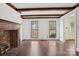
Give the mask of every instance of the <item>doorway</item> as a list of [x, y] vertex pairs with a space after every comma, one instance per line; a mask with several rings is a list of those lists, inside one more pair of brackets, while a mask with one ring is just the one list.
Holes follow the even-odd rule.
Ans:
[[11, 48], [15, 48], [18, 47], [19, 38], [18, 34], [18, 30], [8, 30], [10, 35], [10, 46]]

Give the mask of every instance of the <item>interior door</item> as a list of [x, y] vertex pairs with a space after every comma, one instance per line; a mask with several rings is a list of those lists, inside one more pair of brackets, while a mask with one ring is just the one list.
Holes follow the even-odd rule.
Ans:
[[10, 30], [10, 47], [13, 48], [17, 47], [18, 45], [18, 30]]

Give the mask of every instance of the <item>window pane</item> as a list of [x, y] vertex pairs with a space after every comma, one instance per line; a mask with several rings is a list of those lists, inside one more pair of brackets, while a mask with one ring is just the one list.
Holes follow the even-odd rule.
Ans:
[[49, 21], [49, 38], [56, 38], [56, 21]]
[[33, 38], [37, 38], [38, 36], [38, 21], [31, 21], [31, 37]]
[[37, 34], [37, 30], [32, 30], [32, 34]]
[[37, 29], [38, 27], [38, 22], [36, 21], [32, 21], [32, 29]]
[[49, 38], [56, 38], [56, 31], [54, 30], [50, 30], [49, 34]]
[[49, 29], [56, 29], [56, 21], [50, 21], [49, 24]]

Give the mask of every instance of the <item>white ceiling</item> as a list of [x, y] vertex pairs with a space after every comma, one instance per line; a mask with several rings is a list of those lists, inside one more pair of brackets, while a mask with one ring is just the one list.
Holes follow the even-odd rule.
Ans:
[[12, 5], [13, 5], [17, 8], [37, 8], [50, 7], [73, 7], [73, 6], [77, 4], [75, 3], [12, 3]]

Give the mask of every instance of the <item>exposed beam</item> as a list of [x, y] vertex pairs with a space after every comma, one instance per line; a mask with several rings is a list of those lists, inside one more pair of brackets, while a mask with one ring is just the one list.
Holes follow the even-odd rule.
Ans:
[[21, 15], [21, 18], [24, 19], [31, 19], [42, 18], [60, 18], [60, 16], [31, 16]]
[[15, 10], [17, 10], [17, 8], [13, 5], [10, 3], [6, 3], [6, 4]]
[[79, 7], [79, 3], [78, 3], [72, 8], [75, 9], [77, 7]]
[[45, 8], [21, 8], [16, 10], [21, 11], [26, 11], [37, 10], [70, 10], [74, 8], [70, 7], [55, 7], [47, 8], [43, 7]]
[[77, 3], [74, 7], [73, 5], [73, 9], [68, 11], [69, 12], [64, 13], [61, 17], [68, 13], [77, 7], [79, 7], [79, 3]]
[[4, 3], [9, 6], [16, 11], [20, 13], [15, 6], [10, 3]]
[[39, 19], [43, 18], [41, 19], [48, 18], [61, 18], [59, 17], [35, 17], [23, 18], [22, 16], [22, 19]]
[[21, 15], [24, 16], [63, 16], [65, 14], [37, 14], [35, 15]]
[[61, 17], [73, 10], [74, 9], [70, 10], [63, 14]]

